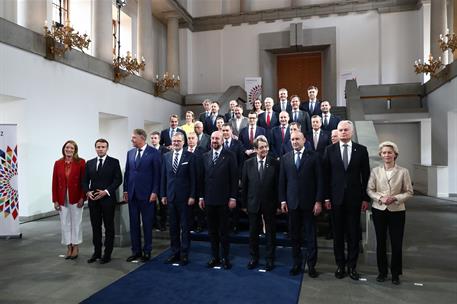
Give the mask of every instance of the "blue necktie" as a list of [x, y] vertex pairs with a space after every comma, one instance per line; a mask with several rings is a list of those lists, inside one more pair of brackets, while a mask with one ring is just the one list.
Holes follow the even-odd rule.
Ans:
[[139, 149], [138, 148], [137, 153], [135, 160], [135, 167], [138, 167], [141, 157], [141, 153], [142, 149]]
[[295, 165], [297, 169], [298, 170], [300, 166], [300, 156], [301, 152], [299, 151], [297, 152], [296, 153]]
[[213, 159], [213, 165], [215, 165], [217, 160], [219, 156], [219, 153], [218, 152], [214, 152]]
[[174, 174], [175, 172], [176, 174], [178, 167], [178, 159], [179, 153], [177, 152], [176, 151], [172, 166]]

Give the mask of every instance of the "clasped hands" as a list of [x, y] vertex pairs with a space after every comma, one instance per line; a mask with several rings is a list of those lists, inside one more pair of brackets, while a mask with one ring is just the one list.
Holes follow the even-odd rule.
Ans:
[[88, 198], [93, 201], [98, 200], [108, 195], [106, 191], [98, 189], [94, 191], [89, 191], [86, 193]]
[[389, 205], [393, 203], [397, 200], [394, 196], [382, 196], [380, 199], [381, 203], [387, 205]]

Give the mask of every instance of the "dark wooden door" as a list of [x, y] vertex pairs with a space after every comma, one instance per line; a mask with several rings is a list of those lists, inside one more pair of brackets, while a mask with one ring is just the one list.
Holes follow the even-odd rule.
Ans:
[[306, 53], [283, 55], [278, 55], [277, 60], [277, 85], [278, 83], [277, 91], [281, 88], [287, 88], [289, 96], [294, 95], [298, 95], [303, 100], [307, 100], [308, 97], [307, 92], [307, 88], [312, 85], [316, 86], [319, 90], [318, 100], [322, 98], [322, 54], [319, 52], [314, 52], [312, 53]]

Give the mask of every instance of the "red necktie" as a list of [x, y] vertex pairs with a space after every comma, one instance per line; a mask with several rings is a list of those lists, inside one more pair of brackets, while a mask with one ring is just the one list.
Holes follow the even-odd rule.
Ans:
[[285, 134], [285, 127], [281, 127], [282, 141], [284, 144]]
[[254, 140], [254, 131], [252, 126], [250, 129], [250, 143], [252, 144]]
[[270, 116], [270, 112], [269, 111], [267, 112], [267, 116], [266, 123], [269, 128], [270, 127], [271, 117]]

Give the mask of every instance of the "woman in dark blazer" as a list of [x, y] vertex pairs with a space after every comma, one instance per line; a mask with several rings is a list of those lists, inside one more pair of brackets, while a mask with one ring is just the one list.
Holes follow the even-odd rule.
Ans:
[[62, 155], [64, 156], [55, 162], [53, 171], [52, 190], [52, 200], [55, 208], [60, 214], [62, 237], [62, 244], [67, 245], [67, 251], [65, 259], [77, 259], [79, 251], [78, 245], [82, 242], [82, 237], [81, 224], [85, 195], [82, 188], [82, 180], [84, 176], [85, 168], [85, 160], [78, 157], [78, 146], [73, 140], [69, 140], [62, 146]]
[[397, 145], [389, 141], [379, 144], [379, 154], [383, 161], [382, 165], [372, 169], [367, 188], [368, 195], [373, 199], [372, 207], [373, 221], [375, 226], [377, 246], [377, 263], [379, 273], [377, 279], [378, 282], [383, 282], [387, 279], [388, 267], [386, 248], [387, 231], [389, 231], [392, 251], [391, 266], [392, 283], [396, 285], [400, 284], [399, 274], [402, 275], [402, 245], [405, 221], [405, 201], [413, 195], [413, 190], [410, 177], [408, 170], [396, 165], [396, 160], [399, 154]]

